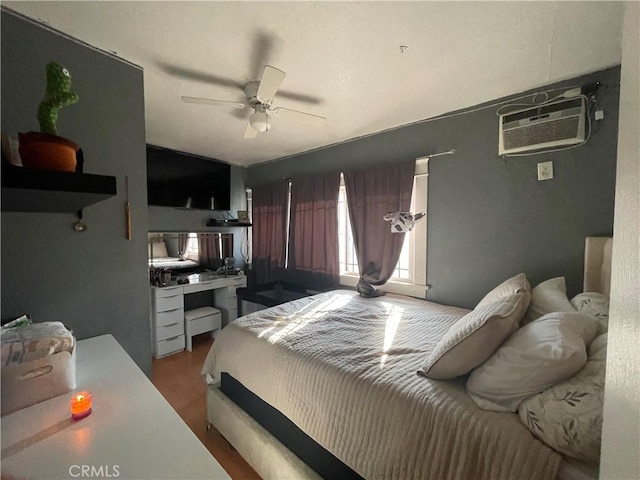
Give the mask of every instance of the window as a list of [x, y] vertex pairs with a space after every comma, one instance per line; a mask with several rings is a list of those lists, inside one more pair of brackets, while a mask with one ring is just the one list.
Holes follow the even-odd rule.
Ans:
[[[346, 188], [341, 175], [341, 183], [339, 191], [338, 206], [338, 224], [340, 275], [348, 275], [359, 276], [359, 269], [350, 223], [348, 206], [346, 196]], [[415, 234], [418, 224], [417, 224], [413, 231], [406, 235], [401, 253], [393, 275], [390, 281], [396, 281], [414, 283], [414, 268], [415, 262], [413, 257], [416, 249], [414, 245], [417, 236]], [[413, 195], [410, 209], [412, 212], [423, 211], [416, 208], [416, 198], [420, 195], [426, 195], [426, 191], [417, 192], [418, 176], [414, 180]]]
[[185, 254], [185, 257], [197, 261], [199, 256], [198, 243], [197, 233], [189, 233], [188, 236], [187, 246]]
[[[391, 292], [426, 297], [427, 220], [417, 222], [412, 232], [407, 233], [397, 266], [390, 281], [385, 285], [384, 289]], [[340, 284], [355, 286], [359, 278], [359, 268], [350, 223], [344, 182], [342, 174], [337, 207], [338, 213], [338, 232], [339, 250]], [[428, 163], [426, 159], [416, 161], [416, 166], [411, 207], [411, 212], [427, 212]], [[252, 211], [251, 190], [247, 189], [247, 202], [250, 218], [252, 218]], [[291, 186], [289, 181], [288, 213], [290, 216], [291, 200]], [[251, 237], [249, 238], [247, 251], [251, 252]], [[290, 227], [287, 223], [287, 232]]]

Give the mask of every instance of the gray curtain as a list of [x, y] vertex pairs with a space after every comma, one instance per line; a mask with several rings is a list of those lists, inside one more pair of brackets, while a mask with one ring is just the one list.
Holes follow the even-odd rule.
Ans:
[[360, 170], [344, 172], [344, 176], [353, 237], [362, 281], [375, 285], [381, 285], [387, 282], [396, 267], [404, 241], [405, 233], [391, 233], [389, 223], [383, 220], [383, 216], [391, 211], [409, 211], [415, 170], [415, 160], [411, 160]]
[[280, 181], [272, 184], [256, 186], [252, 190], [253, 202], [252, 229], [253, 255], [252, 266], [257, 284], [262, 284], [284, 280], [284, 275], [286, 240], [288, 189], [288, 182]]
[[181, 258], [186, 258], [186, 253], [189, 237], [188, 239], [188, 234], [184, 233], [182, 233], [178, 235], [178, 248], [179, 256], [181, 256]]
[[338, 286], [339, 280], [338, 236], [337, 205], [340, 181], [340, 172], [305, 176], [292, 179], [291, 190], [291, 214], [288, 269], [286, 280], [312, 288], [323, 289]]
[[208, 269], [214, 270], [222, 266], [222, 254], [219, 243], [219, 236], [216, 234], [202, 234], [198, 234], [198, 261], [201, 266]]

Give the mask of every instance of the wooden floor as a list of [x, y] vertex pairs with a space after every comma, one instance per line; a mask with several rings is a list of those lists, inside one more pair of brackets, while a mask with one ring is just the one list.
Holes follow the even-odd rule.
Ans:
[[186, 351], [160, 359], [153, 359], [152, 368], [152, 382], [185, 422], [233, 479], [246, 480], [260, 480], [259, 476], [214, 428], [206, 432], [206, 387], [200, 375], [200, 371], [207, 353], [213, 341], [208, 333], [193, 338], [193, 352]]

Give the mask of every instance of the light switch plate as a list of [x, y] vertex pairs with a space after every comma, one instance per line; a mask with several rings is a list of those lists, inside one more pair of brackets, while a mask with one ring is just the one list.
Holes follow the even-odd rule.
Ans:
[[538, 181], [553, 179], [553, 164], [552, 160], [547, 162], [542, 162], [537, 164]]

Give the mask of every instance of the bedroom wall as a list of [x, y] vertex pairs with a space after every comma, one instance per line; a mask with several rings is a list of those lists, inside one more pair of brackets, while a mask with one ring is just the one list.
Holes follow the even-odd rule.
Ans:
[[[455, 149], [456, 154], [433, 158], [429, 161], [427, 269], [428, 299], [438, 302], [472, 308], [486, 292], [505, 279], [520, 272], [526, 272], [533, 285], [554, 276], [565, 275], [570, 296], [581, 291], [585, 236], [612, 234], [614, 200], [619, 84], [619, 66], [534, 90], [589, 84], [597, 80], [602, 83], [598, 96], [605, 119], [593, 125], [593, 132], [587, 144], [567, 151], [504, 159], [498, 157], [498, 127], [497, 106], [491, 106], [449, 117], [407, 126], [345, 143], [268, 163], [249, 167], [246, 185], [252, 186], [299, 174], [350, 168], [361, 168], [373, 164], [397, 161]], [[554, 180], [537, 181], [537, 162], [553, 161]]]
[[[184, 210], [170, 207], [148, 206], [149, 232], [200, 232], [211, 233], [215, 232], [228, 233], [234, 233], [234, 256], [236, 260], [236, 265], [241, 268], [244, 266], [243, 245], [246, 245], [247, 228], [237, 228], [206, 227], [207, 221], [213, 217], [212, 212], [205, 210]], [[235, 217], [238, 210], [247, 210], [245, 187], [246, 177], [246, 168], [232, 165], [230, 175], [230, 213]]]
[[[89, 226], [85, 233], [74, 232], [73, 226], [77, 219], [73, 213], [1, 213], [1, 282], [2, 318], [9, 318], [30, 312], [35, 321], [59, 320], [72, 327], [78, 339], [111, 333], [147, 375], [151, 374], [151, 356], [149, 318], [149, 296], [146, 251], [148, 220], [146, 192], [146, 170], [143, 71], [138, 68], [4, 11], [1, 15], [1, 115], [3, 132], [13, 133], [38, 129], [36, 110], [45, 90], [45, 65], [51, 61], [61, 63], [71, 72], [74, 91], [81, 97], [79, 102], [60, 111], [58, 126], [60, 134], [76, 141], [85, 152], [85, 172], [116, 176], [118, 195], [84, 209], [84, 222]], [[125, 238], [125, 176], [128, 176], [132, 216], [132, 241]]]
[[640, 351], [637, 346], [640, 333], [640, 234], [638, 227], [640, 214], [640, 71], [639, 57], [640, 4], [636, 2], [626, 2], [625, 9], [622, 54], [622, 66], [618, 160], [612, 265], [611, 297], [608, 342], [607, 370], [605, 390], [603, 433], [600, 479], [640, 479]]

